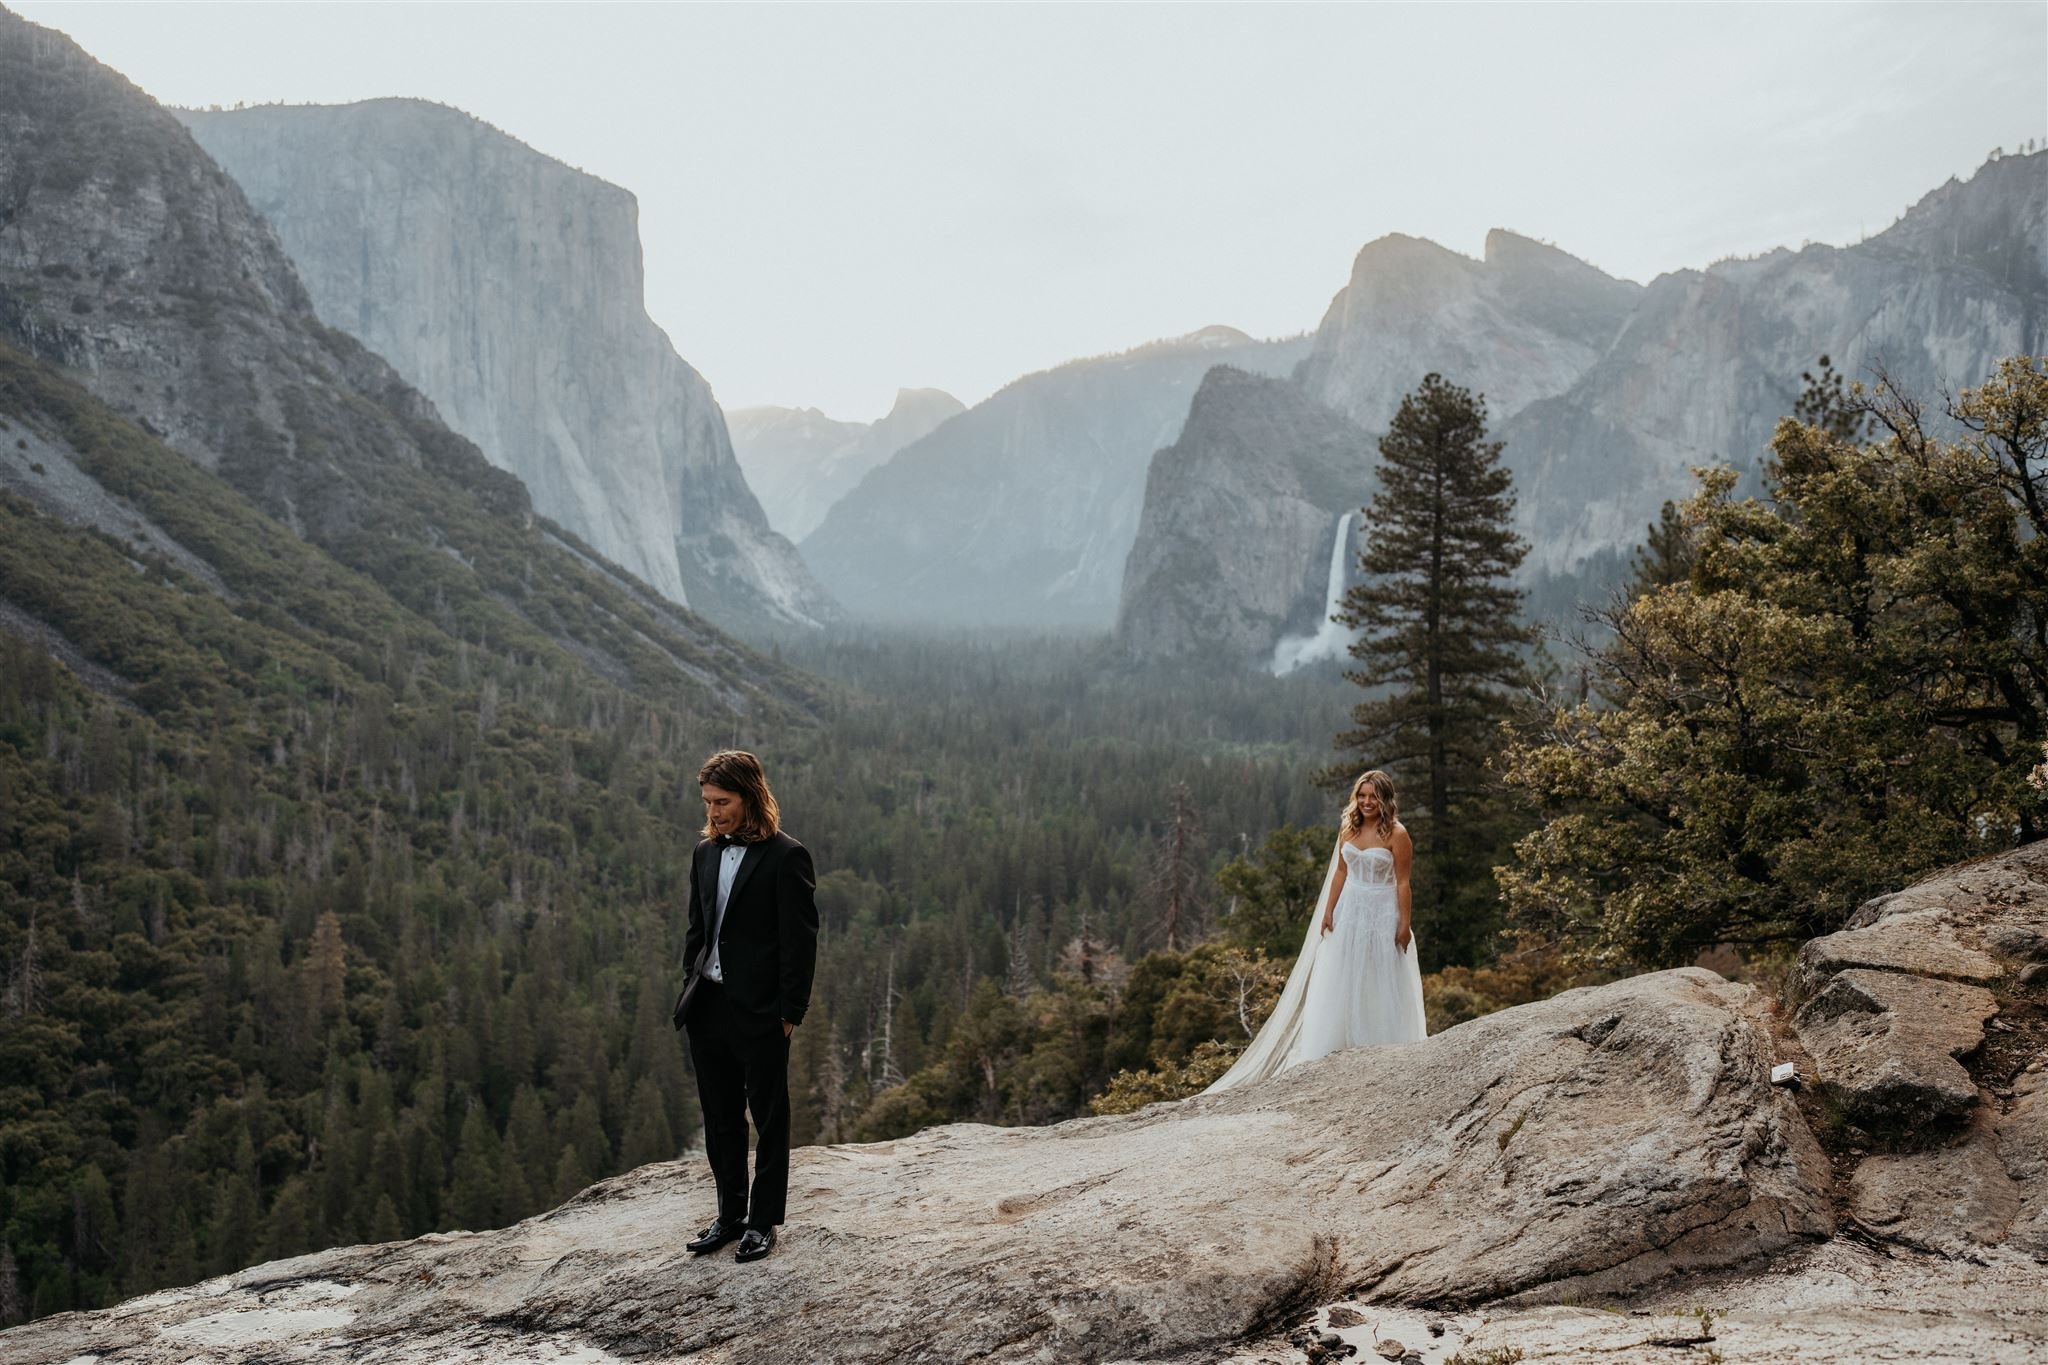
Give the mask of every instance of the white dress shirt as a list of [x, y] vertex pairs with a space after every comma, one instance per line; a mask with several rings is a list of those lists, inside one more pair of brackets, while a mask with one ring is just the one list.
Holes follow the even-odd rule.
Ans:
[[719, 949], [719, 934], [737, 871], [746, 851], [744, 844], [733, 843], [722, 849], [716, 895], [715, 913], [712, 925], [710, 954], [706, 964], [705, 973], [710, 980], [722, 983], [722, 967]]

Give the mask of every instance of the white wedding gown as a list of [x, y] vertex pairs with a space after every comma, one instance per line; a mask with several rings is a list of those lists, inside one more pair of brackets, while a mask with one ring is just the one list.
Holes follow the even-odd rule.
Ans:
[[[1272, 1014], [1237, 1063], [1208, 1089], [1213, 1092], [1266, 1079], [1303, 1062], [1351, 1047], [1421, 1041], [1427, 1033], [1416, 945], [1412, 938], [1405, 951], [1394, 944], [1399, 915], [1393, 854], [1385, 848], [1358, 848], [1340, 840], [1324, 883], [1312, 909], [1307, 939]], [[1347, 879], [1333, 911], [1333, 929], [1325, 936], [1319, 929], [1339, 858], [1343, 858]]]

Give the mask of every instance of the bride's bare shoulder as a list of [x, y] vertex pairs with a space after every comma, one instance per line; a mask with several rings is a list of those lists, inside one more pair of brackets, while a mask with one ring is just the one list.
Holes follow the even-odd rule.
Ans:
[[1412, 840], [1405, 825], [1397, 820], [1394, 825], [1389, 841], [1390, 846], [1402, 849], [1412, 849]]

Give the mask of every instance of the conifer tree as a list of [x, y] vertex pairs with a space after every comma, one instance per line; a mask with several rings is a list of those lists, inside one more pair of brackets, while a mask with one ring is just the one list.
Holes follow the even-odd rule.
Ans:
[[0, 1328], [18, 1325], [24, 1318], [18, 1266], [11, 1245], [4, 1236], [0, 1236]]
[[574, 1143], [562, 1145], [555, 1169], [553, 1183], [554, 1201], [558, 1203], [565, 1201], [590, 1183], [590, 1172], [585, 1168]]
[[677, 1153], [677, 1145], [665, 1114], [661, 1096], [649, 1081], [642, 1079], [634, 1088], [625, 1132], [621, 1144], [621, 1164], [626, 1170], [657, 1161], [673, 1160]]
[[378, 1197], [369, 1225], [368, 1240], [374, 1244], [399, 1240], [404, 1235], [394, 1202], [387, 1193]]
[[501, 1145], [484, 1106], [472, 1101], [462, 1126], [454, 1165], [451, 1213], [457, 1227], [469, 1230], [493, 1228], [499, 1223]]
[[1667, 500], [1661, 507], [1658, 521], [1647, 526], [1644, 543], [1633, 553], [1631, 561], [1632, 575], [1629, 590], [1631, 597], [1661, 587], [1684, 582], [1691, 575], [1693, 559], [1692, 532], [1679, 505]]
[[1202, 913], [1203, 869], [1200, 822], [1185, 782], [1177, 782], [1170, 788], [1167, 818], [1155, 848], [1148, 891], [1153, 904], [1153, 937], [1169, 952], [1177, 952], [1199, 937]]
[[1683, 965], [1716, 944], [1767, 950], [1837, 929], [1861, 902], [1943, 865], [2031, 841], [2048, 825], [2048, 794], [2026, 782], [2048, 733], [2048, 360], [2016, 356], [1949, 410], [1960, 439], [1930, 436], [1917, 402], [1886, 383], [1865, 395], [1811, 374], [1795, 420], [1777, 425], [1761, 499], [1736, 497], [1734, 470], [1706, 469], [1689, 510], [1698, 562], [1687, 583], [1625, 602], [1606, 616], [1613, 640], [1595, 659], [1598, 702], [1559, 712], [1544, 735], [1506, 747], [1501, 767], [1545, 819], [1498, 874], [1514, 920], [1566, 949], [1569, 959], [1610, 970]]
[[1523, 651], [1535, 638], [1522, 619], [1523, 593], [1509, 582], [1528, 549], [1511, 527], [1514, 505], [1511, 474], [1500, 462], [1502, 443], [1487, 440], [1485, 401], [1432, 372], [1403, 401], [1380, 445], [1380, 484], [1366, 515], [1361, 581], [1348, 590], [1338, 620], [1363, 633], [1350, 650], [1359, 665], [1345, 675], [1372, 694], [1352, 711], [1354, 727], [1336, 740], [1347, 761], [1327, 774], [1333, 785], [1348, 785], [1362, 769], [1381, 768], [1395, 777], [1403, 793], [1403, 816], [1416, 840], [1415, 920], [1426, 966], [1475, 961], [1496, 919], [1489, 875], [1494, 852], [1505, 844], [1504, 799], [1487, 770], [1487, 757], [1498, 748], [1500, 723], [1516, 710], [1514, 691], [1529, 682]]

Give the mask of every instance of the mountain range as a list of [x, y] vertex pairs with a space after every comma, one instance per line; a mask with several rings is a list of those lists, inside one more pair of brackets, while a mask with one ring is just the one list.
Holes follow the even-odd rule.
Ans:
[[697, 713], [762, 716], [804, 709], [811, 687], [620, 570], [574, 532], [536, 515], [527, 488], [443, 423], [433, 403], [353, 337], [324, 323], [271, 227], [175, 116], [57, 33], [0, 9], [0, 338], [8, 347], [4, 415], [14, 425], [0, 469], [19, 537], [51, 535], [35, 515], [111, 541], [135, 573], [177, 572], [165, 603], [114, 620], [94, 608], [136, 592], [126, 579], [53, 578], [26, 559], [0, 580], [0, 598], [18, 629], [117, 675], [140, 647], [121, 632], [155, 630], [181, 592], [211, 593], [232, 610], [210, 646], [230, 660], [262, 655], [264, 631], [298, 631], [352, 666], [407, 639], [438, 656], [501, 652]]
[[[1727, 462], [1754, 481], [1776, 422], [1792, 410], [1805, 372], [1824, 354], [1853, 379], [1884, 373], [1923, 399], [1981, 381], [2002, 356], [2048, 351], [2048, 153], [1998, 158], [1928, 194], [1889, 229], [1850, 247], [1815, 245], [1665, 274], [1643, 287], [1616, 280], [1550, 246], [1495, 230], [1478, 262], [1414, 237], [1384, 237], [1362, 249], [1286, 390], [1226, 385], [1155, 458], [1118, 614], [1121, 643], [1140, 657], [1211, 654], [1234, 663], [1268, 663], [1281, 638], [1328, 613], [1324, 568], [1338, 520], [1370, 496], [1374, 443], [1401, 397], [1432, 370], [1483, 395], [1516, 485], [1518, 528], [1531, 545], [1523, 580], [1548, 609], [1597, 594], [1616, 578], [1663, 502], [1689, 494], [1694, 466]], [[1296, 466], [1325, 462], [1328, 413], [1356, 424], [1364, 453], [1346, 478], [1322, 482], [1327, 501], [1305, 504]], [[1271, 438], [1246, 444], [1234, 431], [1252, 421]]]
[[320, 318], [383, 357], [496, 465], [519, 476], [538, 509], [676, 604], [687, 604], [726, 624], [815, 625], [838, 613], [787, 540], [771, 530], [733, 454], [725, 422], [706, 379], [679, 357], [645, 311], [636, 199], [624, 189], [564, 165], [465, 113], [418, 99], [381, 99], [343, 106], [270, 106], [177, 114], [278, 235]]
[[1307, 338], [1260, 342], [1233, 328], [1216, 326], [1114, 355], [1079, 360], [1021, 378], [893, 455], [832, 506], [800, 548], [829, 590], [856, 616], [897, 624], [963, 628], [1052, 627], [1107, 630], [1115, 620], [1127, 553], [1135, 537], [1150, 456], [1179, 432], [1202, 376], [1218, 363], [1265, 374], [1286, 374], [1307, 351]]
[[868, 472], [966, 408], [959, 400], [938, 389], [901, 389], [886, 416], [871, 423], [835, 420], [816, 409], [765, 406], [734, 410], [726, 414], [734, 451], [773, 528], [793, 540], [800, 540], [817, 527], [833, 503], [850, 491]]

